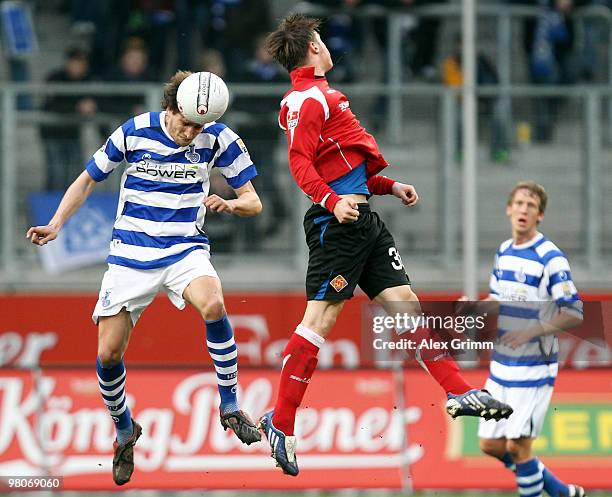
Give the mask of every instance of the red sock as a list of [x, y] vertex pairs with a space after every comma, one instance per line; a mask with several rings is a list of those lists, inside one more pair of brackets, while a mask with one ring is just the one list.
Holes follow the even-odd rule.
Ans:
[[323, 343], [324, 339], [312, 331], [299, 324], [289, 341], [283, 353], [283, 367], [281, 373], [279, 390], [272, 420], [273, 425], [287, 435], [293, 435], [296, 412], [301, 403], [318, 361], [317, 356], [320, 347]]
[[[427, 371], [440, 385], [444, 389], [447, 394], [461, 394], [473, 389], [474, 387], [467, 382], [460, 373], [460, 370], [455, 360], [446, 351], [433, 349], [419, 349], [417, 355], [419, 362]], [[418, 344], [423, 338], [435, 341], [442, 341], [438, 335], [433, 331], [426, 328], [418, 328], [411, 338], [417, 340]]]

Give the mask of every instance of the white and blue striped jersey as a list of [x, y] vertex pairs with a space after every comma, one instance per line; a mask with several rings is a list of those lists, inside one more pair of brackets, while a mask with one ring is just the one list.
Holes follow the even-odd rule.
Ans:
[[498, 338], [490, 365], [490, 378], [501, 385], [508, 387], [535, 387], [545, 385], [553, 385], [558, 371], [558, 338], [554, 335], [536, 337], [529, 342], [515, 349], [501, 343], [498, 339], [508, 332], [527, 328], [539, 322], [551, 320], [562, 307], [567, 312], [582, 316], [582, 303], [572, 279], [569, 263], [557, 246], [539, 232], [532, 240], [520, 245], [514, 245], [512, 239], [503, 242], [496, 254], [490, 281], [490, 297], [500, 301], [497, 336]]
[[231, 187], [238, 189], [258, 174], [244, 144], [237, 134], [224, 124], [216, 122], [209, 123], [189, 146], [179, 146], [171, 138], [165, 127], [165, 111], [145, 113], [130, 119], [117, 129], [87, 163], [85, 167], [92, 178], [99, 182], [105, 180], [115, 168], [125, 161], [126, 167], [122, 177], [118, 207], [107, 262], [136, 269], [150, 269], [164, 267], [179, 261], [191, 252], [200, 249], [209, 250], [209, 242], [202, 229], [206, 211], [202, 203], [209, 191], [211, 167], [217, 167]]

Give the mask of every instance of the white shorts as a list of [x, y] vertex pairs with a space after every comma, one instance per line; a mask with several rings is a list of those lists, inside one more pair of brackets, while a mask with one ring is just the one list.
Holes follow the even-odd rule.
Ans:
[[118, 314], [124, 307], [130, 314], [134, 325], [144, 310], [150, 304], [161, 289], [165, 291], [172, 303], [179, 309], [184, 309], [185, 303], [183, 296], [183, 292], [190, 282], [199, 277], [206, 276], [219, 278], [210, 261], [210, 253], [206, 250], [194, 250], [184, 258], [171, 265], [162, 268], [142, 270], [110, 264], [103, 278], [98, 300], [92, 315], [93, 320], [96, 325], [100, 316], [112, 316]]
[[503, 419], [497, 422], [493, 420], [486, 421], [480, 418], [478, 434], [479, 438], [492, 439], [504, 438], [509, 439], [515, 439], [523, 437], [536, 438], [541, 432], [547, 410], [549, 406], [553, 391], [553, 387], [549, 385], [527, 388], [505, 387], [488, 378], [485, 387], [492, 396], [501, 401], [510, 405], [514, 411], [508, 419]]

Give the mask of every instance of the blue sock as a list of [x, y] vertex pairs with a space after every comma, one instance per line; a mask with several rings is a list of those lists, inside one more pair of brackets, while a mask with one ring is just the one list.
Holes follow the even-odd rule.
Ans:
[[552, 497], [565, 497], [569, 496], [569, 490], [568, 486], [561, 481], [551, 472], [545, 467], [543, 463], [539, 461], [539, 466], [542, 471], [544, 480], [544, 490]]
[[539, 465], [539, 461], [535, 458], [523, 463], [516, 464], [516, 477], [520, 497], [542, 497], [542, 491], [544, 487], [543, 475]]
[[117, 364], [108, 368], [103, 367], [98, 356], [96, 360], [96, 366], [100, 392], [115, 424], [118, 444], [125, 444], [129, 439], [133, 432], [130, 409], [127, 405], [125, 393], [125, 385], [126, 371], [122, 360]]
[[506, 468], [512, 471], [516, 471], [516, 466], [512, 457], [507, 451], [500, 459]]
[[239, 410], [236, 392], [237, 388], [237, 348], [235, 344], [232, 328], [226, 314], [221, 319], [213, 321], [206, 321], [206, 334], [208, 350], [213, 361], [217, 374], [218, 390], [221, 398], [220, 409], [223, 414]]

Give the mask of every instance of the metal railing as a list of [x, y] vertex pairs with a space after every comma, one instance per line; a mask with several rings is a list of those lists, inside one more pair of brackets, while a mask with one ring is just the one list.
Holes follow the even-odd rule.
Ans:
[[[25, 125], [33, 126], [54, 119], [46, 113], [35, 111], [22, 112], [16, 109], [17, 96], [26, 93], [41, 97], [49, 94], [92, 95], [130, 94], [143, 96], [151, 110], [159, 109], [160, 85], [153, 84], [135, 87], [128, 85], [24, 85], [6, 84], [0, 87], [3, 116], [0, 138], [1, 162], [1, 200], [2, 266], [4, 274], [16, 276], [24, 267], [17, 254], [16, 239], [23, 236], [16, 223], [18, 194], [23, 193], [18, 184], [18, 165], [22, 152], [14, 146], [19, 128]], [[479, 88], [479, 96], [500, 98], [503, 93], [511, 98], [543, 98], [560, 97], [576, 99], [582, 103], [583, 114], [573, 118], [585, 137], [580, 168], [584, 173], [581, 189], [581, 199], [584, 203], [584, 254], [593, 268], [601, 264], [603, 253], [604, 216], [603, 207], [604, 174], [610, 172], [603, 163], [602, 122], [601, 104], [612, 97], [612, 88], [607, 86], [579, 86], [567, 87], [517, 86], [501, 87], [494, 86]], [[456, 188], [458, 173], [456, 163], [457, 154], [456, 127], [459, 104], [458, 91], [439, 85], [413, 85], [393, 88], [400, 98], [431, 98], [437, 100], [438, 116], [430, 119], [439, 132], [432, 134], [431, 150], [438, 150], [437, 169], [430, 174], [437, 179], [437, 196], [440, 204], [437, 216], [438, 259], [447, 267], [452, 266], [460, 249], [456, 237], [459, 220], [456, 204], [459, 193]], [[304, 210], [305, 201], [291, 203], [289, 215], [291, 219], [294, 253], [292, 259], [297, 269], [304, 264], [305, 256], [299, 219]], [[279, 96], [287, 88], [283, 85], [259, 86], [255, 85], [229, 85], [234, 96]], [[353, 101], [387, 94], [389, 88], [385, 85], [348, 85], [341, 88]], [[422, 118], [415, 124], [411, 117], [396, 123], [400, 134], [404, 135], [407, 126], [424, 126]], [[285, 154], [284, 145], [279, 142], [279, 154]], [[44, 164], [39, 164], [40, 171], [44, 171]], [[296, 198], [303, 198], [296, 191]], [[231, 123], [231, 111], [227, 116]], [[105, 117], [100, 115], [98, 121]]]

